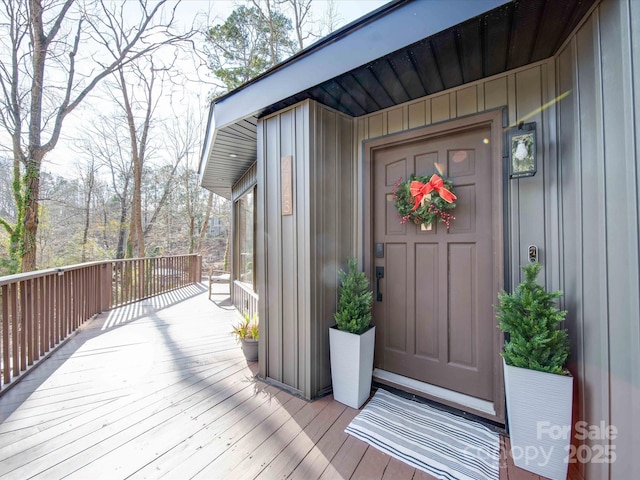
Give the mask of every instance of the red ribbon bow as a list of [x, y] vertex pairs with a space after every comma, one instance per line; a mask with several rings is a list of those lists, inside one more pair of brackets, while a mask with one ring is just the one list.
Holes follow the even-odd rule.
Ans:
[[457, 199], [456, 195], [447, 189], [443, 180], [435, 173], [426, 184], [418, 181], [412, 181], [410, 187], [410, 193], [415, 199], [415, 204], [412, 211], [415, 211], [419, 206], [423, 198], [432, 191], [436, 191], [443, 200], [449, 203], [453, 203], [453, 201]]

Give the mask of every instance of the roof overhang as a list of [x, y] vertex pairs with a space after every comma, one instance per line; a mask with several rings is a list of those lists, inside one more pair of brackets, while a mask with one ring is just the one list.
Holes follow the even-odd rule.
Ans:
[[309, 98], [356, 117], [535, 62], [552, 56], [596, 0], [396, 0], [337, 31], [237, 89], [212, 101], [201, 163], [202, 186], [230, 199], [231, 187], [256, 159], [255, 128], [258, 118]]

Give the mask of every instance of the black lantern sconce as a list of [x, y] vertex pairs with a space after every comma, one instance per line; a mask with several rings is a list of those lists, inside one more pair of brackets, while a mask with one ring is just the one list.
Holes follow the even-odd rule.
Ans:
[[517, 178], [535, 175], [537, 169], [536, 140], [536, 126], [535, 122], [525, 124], [521, 122], [517, 127], [510, 130], [509, 137], [510, 178]]

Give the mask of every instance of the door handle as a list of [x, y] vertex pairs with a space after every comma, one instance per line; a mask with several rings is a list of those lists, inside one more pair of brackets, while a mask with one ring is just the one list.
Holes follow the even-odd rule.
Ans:
[[376, 284], [376, 301], [381, 302], [382, 300], [382, 294], [380, 290], [380, 279], [385, 277], [384, 276], [384, 267], [376, 266], [375, 270]]

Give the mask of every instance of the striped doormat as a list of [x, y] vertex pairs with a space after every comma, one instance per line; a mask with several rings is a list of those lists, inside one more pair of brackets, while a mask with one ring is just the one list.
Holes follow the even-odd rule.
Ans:
[[487, 480], [499, 478], [499, 436], [484, 426], [429, 406], [399, 397], [379, 388], [374, 396], [359, 414], [354, 419], [344, 431], [394, 457], [439, 479], [454, 480]]

